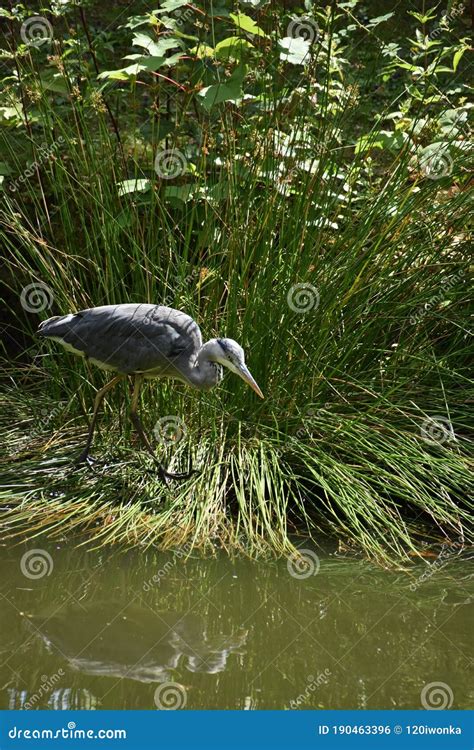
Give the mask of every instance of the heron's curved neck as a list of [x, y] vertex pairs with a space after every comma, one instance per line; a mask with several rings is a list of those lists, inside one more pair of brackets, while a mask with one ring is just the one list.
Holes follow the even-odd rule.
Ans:
[[197, 354], [195, 361], [189, 372], [189, 379], [191, 384], [195, 387], [202, 390], [207, 390], [218, 384], [223, 379], [223, 368], [217, 361], [216, 357], [220, 353], [219, 348], [215, 339], [212, 339], [203, 345]]

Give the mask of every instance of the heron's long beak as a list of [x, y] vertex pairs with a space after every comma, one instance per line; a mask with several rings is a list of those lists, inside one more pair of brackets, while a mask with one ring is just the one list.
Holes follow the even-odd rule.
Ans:
[[238, 365], [238, 374], [257, 394], [260, 398], [264, 399], [264, 395], [253, 377], [248, 369], [245, 365]]

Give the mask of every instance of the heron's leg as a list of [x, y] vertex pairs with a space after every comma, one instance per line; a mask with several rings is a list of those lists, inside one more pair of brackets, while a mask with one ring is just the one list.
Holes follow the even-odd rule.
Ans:
[[143, 375], [135, 375], [130, 416], [133, 424], [136, 429], [143, 444], [154, 460], [158, 467], [160, 475], [163, 480], [170, 479], [184, 479], [189, 478], [194, 472], [193, 468], [189, 472], [176, 474], [166, 471], [157, 458], [153, 449], [146, 435], [142, 424], [138, 414], [138, 403], [140, 388], [143, 382]]
[[89, 456], [89, 452], [93, 437], [93, 435], [97, 420], [99, 408], [106, 393], [114, 387], [118, 382], [124, 378], [124, 375], [117, 375], [102, 388], [96, 394], [94, 402], [94, 409], [89, 429], [86, 445], [75, 463], [80, 463], [88, 460]]

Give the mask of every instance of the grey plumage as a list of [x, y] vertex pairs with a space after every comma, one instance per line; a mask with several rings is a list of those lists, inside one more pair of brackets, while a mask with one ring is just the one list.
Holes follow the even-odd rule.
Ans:
[[51, 318], [40, 325], [38, 333], [42, 336], [56, 340], [95, 363], [100, 367], [125, 374], [160, 372], [160, 376], [172, 376], [184, 365], [189, 365], [203, 344], [199, 327], [191, 317], [182, 312], [168, 307], [149, 304], [118, 304], [87, 309], [74, 314]]
[[[103, 369], [117, 373], [112, 381], [97, 393], [87, 444], [80, 460], [87, 460], [99, 406], [106, 392], [126, 376], [133, 376], [135, 385], [132, 401], [131, 417], [147, 450], [154, 454], [138, 417], [137, 409], [140, 386], [144, 378], [171, 378], [180, 380], [188, 385], [201, 390], [212, 388], [223, 378], [223, 366], [240, 376], [262, 399], [263, 395], [246, 366], [244, 352], [238, 343], [231, 339], [212, 339], [203, 344], [199, 327], [190, 316], [180, 311], [164, 306], [149, 304], [120, 304], [96, 307], [63, 316], [56, 316], [45, 321], [39, 326], [38, 335], [58, 341], [65, 347]], [[160, 465], [162, 476], [174, 476], [168, 474]]]

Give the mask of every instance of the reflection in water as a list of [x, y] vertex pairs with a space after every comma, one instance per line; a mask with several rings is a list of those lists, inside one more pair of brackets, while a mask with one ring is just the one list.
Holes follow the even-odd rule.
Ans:
[[[56, 710], [93, 710], [98, 708], [98, 699], [85, 688], [72, 689], [70, 688], [61, 688], [53, 691], [47, 700], [47, 704], [41, 707], [45, 709]], [[30, 710], [29, 704], [31, 697], [26, 690], [18, 690], [11, 687], [8, 691], [9, 697], [8, 708], [11, 710]]]
[[32, 709], [155, 709], [154, 690], [168, 681], [185, 686], [188, 709], [421, 708], [420, 693], [427, 683], [446, 682], [453, 694], [453, 708], [467, 708], [473, 701], [468, 687], [471, 664], [473, 591], [470, 562], [454, 556], [441, 567], [421, 566], [409, 576], [377, 568], [365, 562], [322, 555], [317, 574], [301, 579], [292, 576], [285, 561], [256, 564], [246, 560], [231, 561], [225, 555], [206, 560], [140, 550], [122, 554], [84, 551], [55, 547], [50, 542], [35, 540], [35, 547], [44, 546], [55, 564], [49, 575], [32, 580], [21, 573], [20, 560], [26, 548], [0, 549], [0, 707]]
[[203, 618], [192, 613], [182, 614], [166, 611], [153, 611], [146, 607], [134, 604], [125, 607], [116, 601], [103, 601], [87, 607], [77, 605], [67, 607], [58, 614], [31, 617], [30, 621], [34, 632], [40, 635], [47, 647], [62, 655], [70, 667], [86, 674], [124, 678], [145, 682], [162, 682], [172, 679], [173, 671], [183, 667], [191, 672], [202, 672], [214, 674], [224, 670], [230, 653], [239, 652], [245, 642], [247, 631], [242, 630], [232, 635], [207, 636]]

